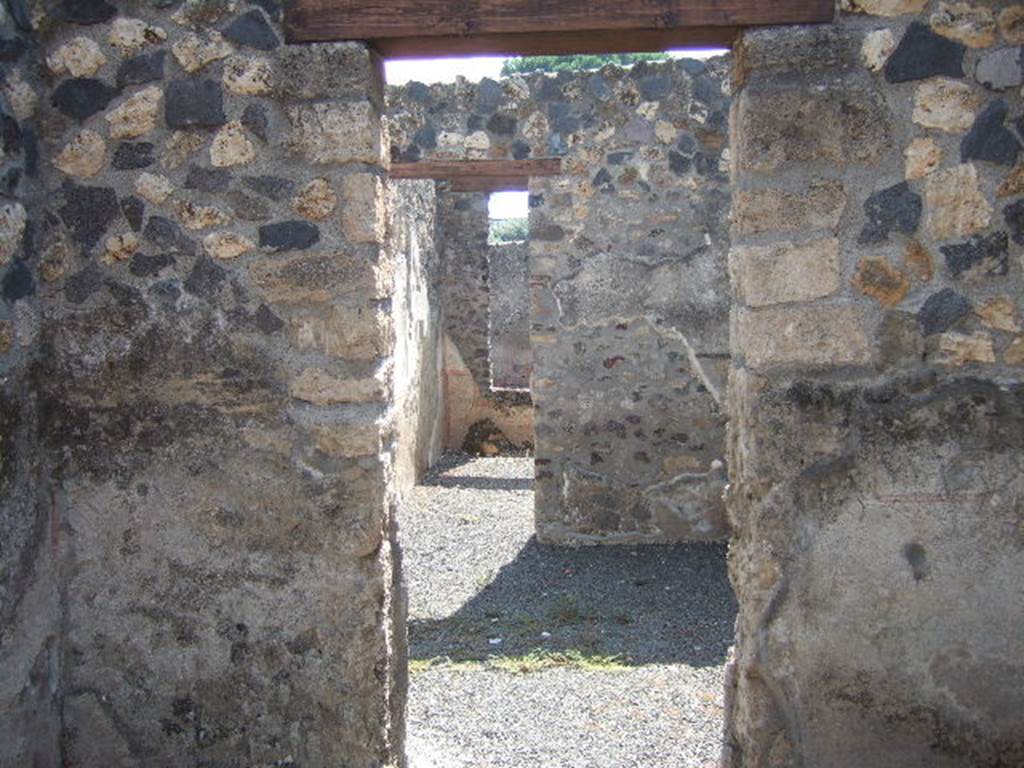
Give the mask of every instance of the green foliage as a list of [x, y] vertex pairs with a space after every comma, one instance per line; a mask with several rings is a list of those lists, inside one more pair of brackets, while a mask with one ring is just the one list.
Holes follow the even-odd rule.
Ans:
[[510, 58], [505, 61], [501, 72], [502, 76], [520, 73], [574, 71], [599, 69], [609, 63], [627, 66], [642, 61], [662, 61], [670, 59], [667, 53], [637, 53], [631, 54], [549, 56], [535, 56]]
[[510, 218], [508, 219], [491, 219], [490, 224], [488, 242], [493, 245], [527, 240], [529, 236], [529, 226], [527, 218]]

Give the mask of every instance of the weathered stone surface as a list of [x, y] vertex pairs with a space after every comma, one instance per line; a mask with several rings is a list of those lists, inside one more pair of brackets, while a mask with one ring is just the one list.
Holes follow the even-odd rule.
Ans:
[[898, 83], [924, 79], [937, 76], [960, 78], [964, 76], [962, 65], [965, 49], [965, 45], [939, 35], [920, 22], [914, 21], [910, 25], [893, 53], [889, 58], [884, 69], [886, 79], [891, 83]]
[[266, 51], [274, 50], [280, 45], [280, 41], [262, 13], [258, 10], [251, 10], [232, 21], [224, 30], [223, 34], [226, 39], [236, 44]]
[[133, 233], [123, 233], [107, 238], [105, 245], [105, 256], [108, 261], [126, 261], [136, 254], [141, 245], [139, 238]]
[[206, 300], [215, 299], [226, 281], [227, 273], [222, 267], [205, 255], [200, 255], [196, 260], [194, 266], [182, 285], [185, 291], [190, 294]]
[[204, 237], [203, 245], [207, 253], [214, 258], [226, 260], [234, 259], [256, 249], [256, 244], [245, 236], [234, 233], [213, 233]]
[[[19, 71], [8, 74], [0, 89], [7, 98], [11, 110], [18, 121], [26, 121], [33, 117], [38, 101], [38, 97], [33, 88], [21, 76]], [[52, 102], [59, 107], [63, 103], [62, 112], [66, 109], [71, 111], [66, 113], [80, 121], [86, 118], [80, 118], [71, 112], [88, 111], [86, 104], [88, 93], [94, 90], [93, 86], [83, 86], [81, 78], [65, 82], [73, 84], [65, 88], [63, 83], [58, 89], [61, 93], [58, 99], [56, 91]], [[102, 91], [98, 97], [104, 97]]]
[[972, 47], [986, 47], [995, 43], [997, 31], [995, 15], [990, 8], [965, 2], [940, 2], [937, 11], [930, 16], [930, 24], [932, 29], [942, 35]]
[[997, 22], [1000, 32], [1006, 42], [1017, 44], [1024, 44], [1024, 6], [1017, 4], [1013, 4], [1001, 10], [998, 15]]
[[105, 165], [106, 157], [106, 144], [102, 137], [94, 131], [85, 129], [75, 136], [54, 159], [54, 165], [65, 174], [82, 178], [91, 178], [100, 172]]
[[363, 424], [347, 424], [318, 427], [313, 430], [314, 443], [317, 449], [326, 455], [337, 458], [353, 458], [361, 456], [376, 455], [380, 449], [379, 427], [375, 423]]
[[970, 334], [944, 333], [939, 338], [939, 350], [942, 362], [947, 365], [960, 366], [971, 363], [995, 363], [993, 340], [990, 334], [983, 332], [975, 332]]
[[298, 214], [306, 218], [316, 221], [325, 219], [335, 210], [338, 200], [328, 179], [318, 178], [311, 181], [300, 190], [293, 201], [293, 206]]
[[27, 213], [23, 205], [19, 203], [6, 203], [0, 206], [0, 265], [8, 264], [12, 258], [20, 251], [23, 237], [27, 223]]
[[914, 138], [905, 151], [906, 162], [905, 175], [907, 180], [915, 180], [923, 178], [939, 167], [942, 159], [942, 151], [938, 144], [931, 138]]
[[191, 160], [194, 154], [202, 147], [205, 142], [204, 136], [198, 132], [181, 130], [173, 133], [166, 141], [162, 163], [164, 168], [170, 170], [176, 169], [187, 161]]
[[861, 315], [857, 308], [849, 306], [822, 306], [824, 307], [774, 308], [737, 311], [734, 331], [737, 349], [741, 352], [748, 367], [756, 369], [782, 365], [837, 366], [869, 363], [870, 349], [863, 331]]
[[1008, 110], [1006, 102], [1001, 99], [991, 103], [978, 116], [970, 130], [961, 142], [961, 161], [980, 160], [1005, 165], [1014, 165], [1020, 150], [1020, 142], [1004, 125]]
[[891, 30], [887, 29], [871, 31], [865, 35], [861, 51], [862, 58], [866, 67], [873, 71], [881, 71], [891, 53], [895, 50], [896, 42]]
[[64, 114], [82, 123], [90, 117], [105, 109], [109, 102], [118, 95], [118, 90], [99, 80], [92, 78], [74, 78], [63, 81], [53, 92], [51, 102]]
[[106, 58], [96, 43], [92, 40], [86, 37], [79, 36], [62, 45], [52, 54], [47, 57], [47, 66], [53, 74], [59, 75], [67, 73], [75, 78], [89, 77], [96, 74], [106, 62]]
[[804, 243], [783, 242], [768, 246], [735, 246], [730, 253], [730, 267], [737, 299], [749, 306], [756, 307], [782, 303], [808, 301], [830, 295], [839, 289], [839, 241], [832, 238]]
[[862, 259], [858, 264], [853, 280], [854, 287], [863, 294], [870, 296], [886, 307], [894, 307], [902, 301], [910, 290], [910, 281], [903, 273], [891, 266], [888, 260], [884, 258], [876, 257]]
[[952, 327], [971, 312], [972, 308], [970, 301], [952, 289], [946, 288], [930, 296], [923, 304], [918, 312], [918, 321], [922, 328], [923, 333], [927, 336], [945, 332]]
[[1009, 228], [1014, 242], [1019, 245], [1024, 243], [1024, 201], [1017, 201], [1003, 209], [1004, 220]]
[[108, 21], [116, 15], [117, 7], [103, 0], [61, 0], [54, 11], [57, 18], [70, 23], [89, 26], [102, 23]]
[[155, 205], [161, 205], [173, 194], [174, 188], [169, 179], [162, 175], [142, 172], [136, 180], [134, 188], [137, 194], [145, 200]]
[[975, 79], [987, 88], [994, 90], [1004, 90], [1024, 84], [1024, 49], [1017, 47], [1000, 49], [988, 52], [979, 59], [975, 72]]
[[161, 27], [151, 25], [140, 19], [120, 17], [112, 22], [107, 37], [108, 44], [115, 48], [123, 59], [132, 56], [148, 45], [158, 44], [167, 38], [167, 32]]
[[992, 208], [980, 190], [977, 171], [973, 164], [968, 163], [936, 172], [927, 177], [926, 188], [926, 229], [932, 237], [942, 240], [969, 235], [986, 228], [991, 220]]
[[[869, 89], [829, 88], [802, 90], [776, 86], [765, 86], [746, 91], [740, 96], [736, 117], [736, 132], [739, 138], [734, 149], [739, 167], [745, 170], [772, 171], [789, 162], [820, 161], [842, 166], [873, 161], [885, 150], [891, 118], [887, 105], [877, 92]], [[794, 123], [789, 116], [800, 114], [802, 118]], [[765, 109], [769, 103], [774, 109]]]
[[998, 198], [1014, 196], [1024, 193], [1024, 165], [1017, 165], [1009, 172], [997, 191]]
[[214, 206], [201, 205], [188, 201], [180, 201], [175, 209], [179, 219], [186, 228], [192, 230], [200, 230], [229, 223], [230, 217], [225, 212]]
[[988, 300], [975, 308], [975, 312], [985, 325], [996, 330], [1012, 333], [1021, 333], [1021, 328], [1017, 318], [1016, 306], [1013, 300], [1006, 296], [1000, 296]]
[[130, 273], [138, 277], [154, 277], [160, 274], [163, 270], [176, 265], [176, 260], [172, 254], [161, 254], [149, 255], [141, 253], [136, 253], [131, 259], [129, 266]]
[[107, 112], [105, 116], [108, 123], [110, 137], [116, 139], [125, 139], [141, 137], [155, 128], [163, 93], [159, 86], [150, 86], [129, 97], [117, 107]]
[[159, 81], [164, 78], [164, 72], [166, 56], [166, 51], [162, 50], [151, 53], [139, 55], [123, 61], [118, 68], [116, 78], [117, 85], [122, 88], [129, 85], [139, 85]]
[[383, 399], [386, 391], [382, 381], [376, 378], [338, 378], [321, 369], [310, 368], [303, 371], [289, 385], [289, 392], [293, 398], [321, 406], [337, 405], [347, 403], [364, 403]]
[[169, 219], [161, 216], [150, 216], [143, 231], [143, 239], [160, 249], [167, 251], [191, 254], [195, 252], [194, 243], [185, 236], [178, 225]]
[[941, 78], [936, 78], [922, 83], [916, 91], [913, 115], [914, 122], [925, 127], [938, 129], [952, 133], [962, 133], [970, 128], [981, 105], [981, 99], [967, 83]]
[[137, 232], [141, 230], [145, 209], [145, 204], [137, 197], [131, 195], [122, 198], [120, 202], [122, 211], [132, 230]]
[[271, 91], [273, 83], [273, 71], [268, 61], [259, 58], [233, 57], [225, 63], [222, 80], [224, 86], [229, 92], [244, 95], [264, 95]]
[[80, 186], [66, 180], [61, 190], [62, 204], [58, 211], [62, 220], [74, 239], [86, 248], [91, 250], [105, 233], [110, 224], [121, 214], [116, 194], [112, 188]]
[[190, 32], [173, 45], [171, 50], [174, 56], [185, 71], [189, 73], [195, 73], [201, 70], [213, 62], [226, 58], [234, 52], [233, 47], [215, 30], [206, 30], [201, 34]]
[[959, 277], [968, 272], [989, 275], [1005, 275], [1008, 269], [1008, 238], [1006, 232], [999, 232], [989, 235], [976, 235], [966, 242], [940, 247], [945, 259], [946, 265], [953, 277]]
[[903, 263], [905, 268], [920, 281], [926, 282], [932, 279], [934, 271], [934, 266], [932, 256], [922, 244], [916, 241], [910, 241], [904, 250]]
[[1024, 337], [1018, 337], [1012, 341], [1005, 351], [1003, 357], [1005, 363], [1009, 365], [1019, 366], [1024, 365]]
[[117, 170], [136, 170], [149, 167], [156, 161], [155, 145], [148, 142], [121, 142], [114, 151], [111, 163], [112, 167]]
[[352, 360], [374, 360], [386, 354], [389, 344], [394, 340], [390, 314], [371, 307], [355, 307], [340, 305], [331, 307], [329, 311], [318, 310], [315, 314], [294, 316], [291, 322], [291, 334], [295, 344], [301, 350], [318, 352], [330, 356]]
[[218, 130], [213, 139], [210, 150], [210, 156], [211, 164], [215, 167], [231, 167], [251, 163], [256, 157], [255, 147], [246, 134], [244, 127], [240, 121], [231, 121]]
[[341, 211], [342, 228], [346, 238], [352, 243], [367, 243], [382, 242], [385, 224], [383, 200], [383, 185], [379, 177], [366, 173], [347, 174], [342, 180], [342, 195], [343, 203]]
[[268, 141], [269, 121], [265, 108], [257, 104], [249, 104], [243, 112], [241, 119], [242, 125], [251, 133], [264, 141]]
[[737, 191], [732, 199], [737, 233], [744, 235], [768, 232], [795, 232], [833, 229], [838, 223], [846, 205], [846, 195], [840, 182], [819, 180], [810, 182], [805, 192], [792, 192], [774, 189], [751, 191]]
[[319, 227], [304, 221], [286, 221], [262, 226], [259, 230], [259, 243], [261, 248], [273, 251], [302, 250], [310, 248], [320, 240]]
[[374, 118], [371, 105], [364, 102], [345, 103], [321, 103], [289, 107], [287, 113], [292, 129], [292, 147], [310, 163], [321, 164], [356, 162], [379, 163], [381, 159], [381, 138], [379, 126]]
[[165, 121], [170, 128], [208, 127], [219, 127], [226, 122], [223, 103], [223, 94], [220, 84], [210, 80], [177, 80], [168, 84], [165, 94]]
[[894, 232], [909, 234], [916, 232], [921, 217], [922, 203], [920, 196], [911, 191], [906, 181], [870, 195], [864, 203], [865, 216], [867, 220], [858, 238], [858, 242], [864, 244], [878, 243], [888, 240], [889, 234]]

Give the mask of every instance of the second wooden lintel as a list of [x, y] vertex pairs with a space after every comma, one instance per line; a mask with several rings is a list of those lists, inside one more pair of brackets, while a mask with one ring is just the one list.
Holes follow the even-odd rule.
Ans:
[[560, 175], [562, 162], [557, 157], [525, 160], [479, 160], [427, 161], [408, 163], [392, 163], [389, 175], [395, 179], [430, 179], [450, 182], [456, 191], [496, 191], [508, 189], [526, 189], [531, 177]]

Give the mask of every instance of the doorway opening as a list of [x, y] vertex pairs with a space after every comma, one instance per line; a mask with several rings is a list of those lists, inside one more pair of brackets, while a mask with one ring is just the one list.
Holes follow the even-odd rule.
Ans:
[[[389, 87], [388, 121], [392, 162], [410, 180], [391, 184], [429, 185], [434, 196], [431, 287], [442, 350], [443, 455], [403, 497], [399, 513], [409, 609], [408, 755], [413, 766], [557, 766], [716, 765], [722, 746], [724, 673], [737, 612], [725, 565], [723, 376], [728, 365], [727, 187], [727, 60], [660, 59], [552, 72], [525, 72], [438, 84], [411, 81]], [[558, 171], [534, 176], [526, 169], [556, 162]]]

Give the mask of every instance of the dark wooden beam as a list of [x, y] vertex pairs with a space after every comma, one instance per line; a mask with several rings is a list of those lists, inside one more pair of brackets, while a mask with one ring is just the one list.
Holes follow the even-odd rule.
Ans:
[[406, 0], [293, 0], [285, 5], [286, 36], [289, 42], [352, 40], [371, 40], [384, 50], [383, 40], [401, 38], [441, 38], [438, 48], [423, 52], [443, 56], [446, 38], [514, 35], [640, 30], [680, 30], [830, 22], [834, 17], [834, 0], [631, 0], [627, 3], [618, 0]]
[[553, 55], [658, 52], [676, 48], [730, 48], [735, 40], [739, 31], [737, 27], [700, 27], [656, 30], [589, 31], [546, 33], [474, 35], [463, 37], [427, 37], [381, 38], [369, 41], [374, 48], [384, 59], [437, 58], [479, 55]]
[[450, 181], [454, 184], [477, 185], [481, 189], [496, 190], [515, 187], [507, 187], [502, 185], [516, 184], [525, 189], [529, 178], [537, 176], [553, 176], [561, 173], [561, 161], [557, 158], [527, 160], [494, 160], [426, 161], [411, 163], [392, 163], [389, 174], [392, 179], [429, 179]]

